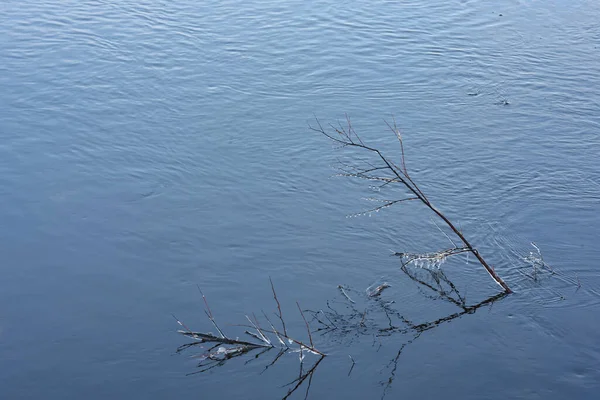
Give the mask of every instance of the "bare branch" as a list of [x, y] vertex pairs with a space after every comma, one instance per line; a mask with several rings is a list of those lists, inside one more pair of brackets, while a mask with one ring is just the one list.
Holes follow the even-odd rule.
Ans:
[[209, 319], [217, 330], [223, 339], [226, 337], [222, 330], [217, 325], [209, 306], [206, 298], [199, 286], [198, 284], [197, 286], [198, 290], [200, 293], [204, 301], [206, 307], [205, 312]]
[[270, 346], [272, 346], [272, 345], [269, 339], [263, 334], [261, 329], [258, 325], [258, 321], [254, 322], [246, 315], [247, 320], [249, 321], [251, 325], [255, 328], [258, 334], [254, 334], [250, 332], [246, 331], [246, 333], [256, 338], [257, 338], [266, 344]]
[[[381, 164], [380, 166], [374, 166], [369, 172], [361, 171], [343, 174], [343, 175], [361, 178], [371, 180], [378, 180], [386, 183], [399, 183], [403, 186], [444, 222], [460, 240], [468, 251], [473, 254], [494, 280], [497, 283], [501, 286], [506, 293], [512, 293], [512, 291], [506, 283], [502, 280], [493, 267], [486, 262], [475, 247], [470, 243], [460, 230], [439, 210], [431, 203], [424, 193], [409, 175], [406, 166], [402, 136], [399, 131], [394, 120], [394, 127], [386, 122], [388, 126], [395, 134], [401, 146], [401, 165], [399, 168], [379, 150], [364, 144], [363, 140], [355, 141], [351, 135], [351, 125], [348, 120], [349, 132], [342, 127], [339, 129], [330, 124], [330, 127], [338, 134], [338, 138], [333, 136], [325, 130], [317, 119], [318, 128], [310, 128], [320, 133], [344, 146], [355, 147], [370, 153], [374, 154]], [[391, 177], [373, 176], [368, 173], [376, 170], [387, 171], [393, 176]], [[358, 136], [354, 131], [354, 136]]]
[[298, 302], [296, 302], [298, 309], [306, 325], [307, 331], [309, 338], [309, 342], [310, 340], [311, 347], [314, 347], [312, 336], [309, 324], [305, 317], [305, 316]]
[[273, 282], [271, 278], [269, 278], [273, 294], [274, 300], [276, 301], [278, 312], [278, 316], [281, 322], [283, 327], [284, 334], [287, 338], [287, 332], [286, 328], [281, 309], [281, 306], [276, 293]]
[[281, 345], [288, 347], [289, 347], [276, 330], [276, 329], [267, 315], [264, 311], [262, 311], [263, 315], [271, 327], [273, 331], [274, 331], [277, 338]]
[[[313, 353], [325, 356], [326, 354], [320, 351], [314, 347], [294, 338], [284, 334], [281, 332], [276, 330], [264, 329], [264, 328], [260, 330], [264, 333], [279, 334], [282, 338], [286, 339], [292, 343], [294, 343]], [[237, 325], [246, 328], [253, 328], [253, 325], [245, 325]], [[265, 347], [264, 345], [260, 345], [260, 347]], [[181, 333], [185, 333], [183, 330]]]

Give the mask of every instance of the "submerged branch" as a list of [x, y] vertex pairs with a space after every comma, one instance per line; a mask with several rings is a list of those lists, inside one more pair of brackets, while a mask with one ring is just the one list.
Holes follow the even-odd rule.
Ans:
[[[298, 302], [296, 304], [307, 330], [309, 343], [302, 342], [277, 329], [263, 311], [264, 317], [271, 329], [263, 327], [256, 316], [246, 316], [249, 325], [237, 325], [251, 330], [245, 332], [257, 341], [253, 342], [210, 333], [193, 331], [176, 318], [178, 324], [185, 328], [177, 332], [195, 341], [178, 347], [179, 352], [203, 343], [210, 343], [214, 345], [200, 355], [198, 370], [187, 375], [202, 374], [231, 360], [254, 352], [254, 356], [243, 364], [245, 364], [278, 346], [268, 337], [273, 334], [281, 345], [276, 356], [262, 368], [261, 374], [271, 367], [286, 354], [299, 353], [300, 371], [296, 378], [284, 386], [290, 387], [283, 398], [287, 399], [304, 384], [306, 388], [305, 399], [308, 395], [314, 373], [326, 355], [316, 348], [312, 332], [305, 313], [309, 313], [320, 327], [316, 331], [331, 337], [350, 338], [361, 336], [373, 337], [373, 344], [393, 335], [408, 335], [412, 337], [400, 347], [395, 356], [386, 367], [389, 371], [389, 377], [380, 383], [384, 386], [383, 397], [385, 397], [397, 375], [398, 362], [405, 348], [425, 332], [443, 324], [452, 321], [505, 297], [507, 293], [501, 292], [473, 305], [468, 305], [454, 284], [440, 269], [432, 270], [421, 268], [409, 269], [415, 262], [403, 260], [401, 269], [405, 275], [421, 287], [434, 293], [441, 299], [458, 307], [459, 311], [432, 320], [415, 323], [405, 317], [383, 293], [384, 289], [391, 286], [386, 282], [373, 284], [366, 290], [353, 290], [357, 297], [351, 298], [347, 292], [352, 289], [346, 286], [338, 285], [339, 293], [346, 307], [345, 311], [337, 311], [328, 301], [326, 309], [317, 311], [303, 310]], [[404, 254], [401, 256], [415, 261], [417, 255], [423, 258], [435, 258], [442, 254], [446, 256], [459, 253], [461, 249], [450, 249], [425, 255]], [[303, 366], [306, 352], [320, 356], [308, 369]], [[433, 283], [417, 276], [416, 271], [427, 271]], [[280, 312], [280, 306], [274, 286], [271, 281], [275, 301]], [[348, 376], [353, 372], [355, 360], [350, 356], [352, 362]]]
[[202, 343], [215, 343], [246, 346], [250, 348], [258, 348], [273, 347], [273, 346], [264, 344], [249, 342], [241, 340], [236, 339], [232, 339], [225, 337], [216, 336], [209, 333], [206, 333], [190, 331], [178, 330], [177, 332], [187, 337], [197, 340]]
[[[284, 398], [289, 398], [308, 378], [307, 396], [312, 381], [312, 377], [318, 365], [326, 355], [315, 347], [309, 323], [306, 319], [303, 311], [297, 301], [297, 306], [306, 326], [310, 344], [294, 338], [289, 335], [286, 326], [278, 297], [273, 283], [270, 278], [270, 283], [277, 309], [277, 313], [283, 327], [283, 332], [277, 329], [265, 313], [262, 314], [269, 325], [270, 329], [262, 327], [256, 315], [252, 314], [252, 318], [246, 315], [249, 325], [237, 325], [250, 329], [243, 332], [252, 337], [256, 342], [227, 337], [216, 323], [205, 296], [201, 294], [206, 308], [205, 312], [207, 317], [218, 331], [219, 335], [194, 331], [174, 316], [177, 322], [185, 330], [177, 330], [179, 334], [195, 340], [193, 342], [182, 345], [177, 349], [177, 353], [203, 343], [210, 343], [214, 345], [199, 356], [200, 362], [197, 366], [198, 370], [187, 375], [201, 374], [221, 365], [230, 360], [254, 352], [254, 359], [274, 348], [279, 347], [279, 352], [272, 362], [264, 368], [263, 372], [274, 364], [286, 353], [300, 352], [300, 376], [292, 382], [295, 386], [289, 390]], [[319, 358], [308, 371], [304, 371], [303, 364], [305, 353], [319, 354]], [[278, 347], [268, 336], [273, 334], [277, 339]], [[298, 345], [297, 349], [291, 348], [290, 345]]]

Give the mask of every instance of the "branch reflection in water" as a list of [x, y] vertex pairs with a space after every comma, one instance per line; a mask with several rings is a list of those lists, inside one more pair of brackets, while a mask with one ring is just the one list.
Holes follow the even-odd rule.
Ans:
[[[287, 399], [305, 384], [304, 397], [308, 397], [314, 374], [326, 355], [317, 348], [319, 341], [342, 342], [347, 346], [360, 337], [373, 337], [373, 345], [381, 348], [381, 338], [405, 335], [407, 339], [400, 347], [393, 357], [381, 370], [387, 375], [380, 383], [383, 387], [382, 398], [386, 396], [394, 381], [401, 356], [405, 348], [428, 331], [444, 323], [452, 322], [467, 314], [472, 314], [485, 305], [490, 305], [508, 295], [504, 290], [470, 306], [456, 286], [439, 267], [440, 253], [419, 254], [395, 253], [401, 260], [401, 270], [411, 281], [415, 282], [422, 293], [429, 298], [443, 300], [459, 310], [426, 322], [414, 322], [396, 308], [395, 301], [386, 299], [381, 293], [391, 285], [386, 282], [377, 282], [365, 290], [358, 290], [342, 285], [338, 286], [339, 298], [328, 302], [322, 310], [303, 310], [298, 306], [302, 318], [306, 325], [310, 342], [306, 343], [291, 337], [286, 328], [275, 287], [271, 286], [277, 306], [276, 316], [280, 319], [281, 329], [277, 328], [264, 311], [262, 321], [270, 327], [264, 329], [255, 314], [246, 317], [251, 324], [238, 326], [246, 328], [245, 334], [254, 339], [250, 341], [230, 338], [217, 326], [205, 298], [206, 314], [220, 334], [205, 333], [193, 331], [180, 321], [176, 320], [184, 329], [177, 332], [195, 341], [183, 345], [176, 349], [178, 353], [201, 346], [207, 343], [213, 345], [197, 356], [200, 360], [195, 371], [188, 375], [201, 374], [239, 357], [246, 357], [245, 365], [276, 349], [277, 351], [272, 361], [265, 365], [260, 374], [272, 367], [282, 358], [293, 353], [298, 355], [300, 366], [298, 376], [281, 387], [288, 389], [282, 398]], [[460, 249], [443, 252], [443, 258], [462, 253]], [[306, 365], [306, 355], [319, 356]], [[348, 376], [352, 373], [356, 361], [349, 356], [352, 363]], [[433, 259], [429, 264], [422, 260]], [[306, 319], [304, 313], [312, 318]], [[311, 323], [317, 327], [312, 330]]]

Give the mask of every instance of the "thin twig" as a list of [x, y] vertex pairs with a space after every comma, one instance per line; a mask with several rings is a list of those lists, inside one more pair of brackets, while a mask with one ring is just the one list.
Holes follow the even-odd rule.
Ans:
[[350, 303], [354, 304], [355, 302], [355, 301], [351, 299], [347, 293], [345, 291], [342, 285], [338, 285], [338, 290], [339, 288], [342, 294]]
[[269, 276], [269, 280], [271, 285], [273, 296], [276, 302], [278, 311], [278, 316], [281, 322], [283, 328], [284, 334], [287, 338], [287, 332], [285, 324], [282, 313], [281, 306], [276, 293], [272, 279]]
[[206, 298], [199, 286], [198, 284], [197, 286], [198, 290], [200, 293], [204, 301], [206, 307], [205, 312], [209, 319], [217, 330], [223, 339], [226, 337], [222, 330], [219, 328], [214, 318], [209, 306]]
[[276, 330], [274, 326], [271, 321], [267, 315], [264, 311], [262, 311], [263, 315], [271, 327], [279, 341], [281, 345], [288, 347], [289, 347], [285, 341], [284, 341]]
[[315, 348], [314, 347], [312, 336], [309, 324], [305, 317], [305, 316], [298, 302], [296, 302], [298, 309], [306, 325], [307, 330], [311, 347]]
[[186, 329], [187, 333], [193, 334], [193, 331], [189, 328], [181, 321], [175, 316], [176, 315], [171, 314], [175, 320], [176, 320], [179, 325]]
[[382, 205], [359, 213], [351, 214], [347, 217], [363, 216], [362, 215], [370, 214], [374, 212], [378, 212], [383, 209], [391, 206], [398, 203], [406, 201], [415, 200], [419, 200], [418, 198], [414, 197], [409, 197], [411, 198], [406, 198], [397, 200], [389, 201]]
[[[294, 338], [284, 334], [281, 332], [275, 330], [265, 329], [263, 327], [262, 331], [268, 333], [274, 334], [278, 333], [282, 338], [287, 339], [290, 343], [294, 343], [313, 353], [324, 356], [327, 355], [314, 347], [305, 343]], [[247, 325], [241, 324], [236, 326], [248, 328], [253, 328], [253, 325]], [[264, 345], [257, 345], [260, 347], [267, 347]], [[184, 331], [180, 331], [180, 333], [184, 334]]]
[[452, 245], [456, 248], [458, 247], [454, 241], [445, 233], [433, 219], [431, 219], [431, 220], [440, 232], [450, 241]]

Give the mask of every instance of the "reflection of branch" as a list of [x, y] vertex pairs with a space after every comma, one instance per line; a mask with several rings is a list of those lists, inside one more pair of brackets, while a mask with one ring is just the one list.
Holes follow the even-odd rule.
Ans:
[[285, 400], [289, 398], [302, 384], [309, 377], [309, 381], [306, 390], [305, 399], [308, 398], [308, 395], [312, 381], [313, 374], [318, 366], [324, 358], [326, 356], [321, 356], [310, 369], [303, 373], [297, 378], [284, 386], [289, 386], [296, 383], [294, 387], [288, 390], [288, 393], [281, 400]]
[[349, 357], [352, 362], [352, 364], [348, 373], [348, 376], [350, 376], [356, 363], [355, 362], [355, 361], [350, 354]]
[[445, 316], [436, 320], [419, 324], [414, 326], [407, 330], [403, 330], [402, 333], [413, 332], [415, 336], [402, 345], [398, 351], [394, 359], [391, 360], [388, 366], [393, 365], [390, 375], [385, 383], [385, 387], [381, 399], [385, 397], [395, 378], [396, 371], [398, 366], [399, 359], [406, 346], [412, 343], [426, 331], [434, 328], [445, 322], [449, 322], [461, 317], [466, 314], [472, 314], [485, 305], [491, 304], [509, 295], [505, 292], [501, 292], [480, 302], [472, 306], [465, 307], [463, 311]]
[[389, 377], [385, 383], [385, 387], [381, 397], [382, 400], [386, 395], [393, 382], [394, 381], [399, 359], [405, 347], [415, 341], [421, 334], [421, 332], [417, 332], [417, 334], [411, 339], [405, 343], [401, 345], [394, 359], [389, 362], [387, 366], [394, 365], [391, 371]]
[[[340, 291], [341, 296], [346, 303], [346, 311], [338, 311], [329, 304], [327, 310], [307, 311], [312, 314], [322, 333], [347, 338], [352, 334], [356, 336], [361, 335], [374, 337], [374, 344], [386, 337], [394, 335], [410, 335], [410, 339], [402, 345], [388, 365], [391, 369], [389, 377], [381, 383], [384, 387], [382, 398], [386, 396], [395, 378], [399, 359], [405, 348], [425, 332], [445, 323], [458, 319], [466, 314], [475, 313], [479, 308], [493, 303], [505, 297], [509, 294], [503, 291], [473, 305], [468, 305], [456, 286], [444, 273], [441, 269], [432, 269], [413, 267], [413, 260], [427, 258], [428, 255], [405, 254], [401, 269], [407, 277], [416, 283], [420, 287], [437, 295], [441, 299], [457, 307], [461, 310], [433, 320], [416, 323], [407, 318], [393, 306], [394, 301], [385, 300], [382, 296], [371, 297], [368, 291], [354, 291], [358, 293], [363, 293], [362, 297], [355, 297], [351, 299], [346, 292], [350, 288], [344, 287], [344, 292]], [[452, 249], [437, 253], [431, 253], [430, 257], [439, 258], [441, 253], [444, 257], [462, 252], [462, 249]], [[424, 271], [431, 280], [431, 283], [417, 275], [416, 271]], [[359, 311], [361, 302], [366, 302], [366, 307], [364, 311]], [[367, 320], [367, 311], [369, 316]]]
[[[177, 352], [207, 343], [212, 345], [199, 356], [198, 370], [187, 375], [203, 373], [223, 365], [230, 360], [253, 353], [253, 357], [247, 360], [245, 364], [277, 347], [280, 352], [262, 369], [261, 374], [274, 365], [286, 354], [299, 352], [299, 373], [296, 378], [284, 386], [290, 387], [283, 399], [287, 399], [304, 384], [306, 388], [305, 398], [308, 396], [314, 373], [326, 354], [316, 348], [313, 333], [318, 332], [322, 335], [335, 336], [352, 341], [361, 336], [372, 336], [374, 346], [378, 341], [380, 348], [385, 337], [407, 335], [408, 340], [399, 348], [394, 357], [385, 367], [389, 372], [389, 376], [381, 382], [383, 389], [382, 398], [386, 396], [397, 376], [398, 363], [405, 349], [424, 333], [446, 322], [450, 322], [505, 297], [508, 293], [504, 291], [473, 305], [468, 305], [456, 286], [439, 268], [421, 268], [416, 266], [418, 260], [439, 260], [465, 251], [464, 248], [454, 248], [435, 253], [420, 254], [398, 253], [402, 258], [401, 271], [426, 292], [432, 292], [436, 297], [459, 308], [459, 311], [426, 322], [414, 322], [397, 309], [394, 301], [386, 297], [383, 290], [391, 285], [380, 280], [372, 285], [366, 290], [354, 290], [346, 286], [338, 286], [341, 301], [327, 302], [327, 307], [316, 311], [302, 309], [297, 302], [297, 307], [307, 330], [309, 342], [303, 342], [290, 336], [286, 328], [281, 307], [274, 285], [270, 281], [274, 300], [277, 307], [276, 315], [280, 318], [284, 331], [280, 331], [270, 320], [267, 314], [263, 312], [264, 321], [268, 323], [269, 329], [254, 315], [245, 317], [249, 320], [249, 325], [235, 325], [249, 329], [245, 333], [257, 340], [251, 341], [227, 337], [220, 328], [218, 334], [193, 331], [175, 317], [177, 323], [184, 328], [177, 332], [195, 341], [179, 346]], [[306, 352], [320, 356], [308, 370], [304, 363]], [[207, 317], [216, 326], [212, 312], [208, 308], [208, 302], [203, 295]], [[313, 332], [305, 313], [312, 315], [312, 322], [319, 327]], [[350, 355], [352, 363], [348, 376], [352, 373], [355, 362]]]
[[451, 321], [462, 316], [466, 314], [472, 314], [478, 309], [486, 305], [491, 304], [507, 296], [509, 293], [501, 292], [478, 303], [474, 305], [465, 307], [463, 311], [446, 316], [433, 321], [420, 324], [415, 326], [414, 329], [419, 332], [423, 332], [441, 324], [442, 323]]
[[286, 353], [286, 351], [285, 349], [281, 349], [277, 355], [270, 364], [267, 365], [260, 374], [262, 374], [269, 368], [275, 364], [280, 358], [282, 356]]
[[[395, 357], [388, 366], [393, 365], [390, 375], [387, 381], [382, 396], [383, 400], [395, 377], [399, 359], [402, 352], [406, 346], [414, 342], [423, 333], [428, 330], [435, 328], [443, 323], [452, 321], [461, 317], [466, 314], [473, 314], [480, 308], [488, 304], [491, 304], [507, 296], [507, 292], [501, 292], [482, 301], [474, 305], [467, 306], [463, 297], [462, 298], [456, 287], [445, 275], [442, 270], [438, 270], [434, 271], [428, 270], [432, 275], [439, 286], [436, 287], [418, 278], [407, 268], [407, 264], [403, 263], [401, 269], [410, 279], [423, 286], [437, 293], [441, 299], [445, 300], [461, 308], [463, 310], [434, 320], [414, 325], [409, 323], [409, 328], [398, 328], [394, 329], [396, 332], [405, 333], [413, 332], [415, 336], [400, 347]], [[445, 282], [451, 289], [450, 293], [446, 292], [441, 285], [441, 281]], [[451, 296], [453, 291], [459, 300]], [[385, 334], [391, 334], [389, 328]]]
[[[403, 263], [401, 270], [413, 281], [437, 293], [442, 298], [452, 303], [461, 308], [465, 309], [466, 305], [466, 301], [460, 294], [455, 285], [449, 280], [441, 269], [435, 270], [425, 269], [431, 276], [437, 284], [437, 288], [421, 279], [420, 279], [414, 274], [408, 270], [407, 265]], [[445, 282], [451, 289], [449, 293], [445, 291], [440, 282]], [[453, 291], [459, 299], [456, 299], [451, 296]]]

